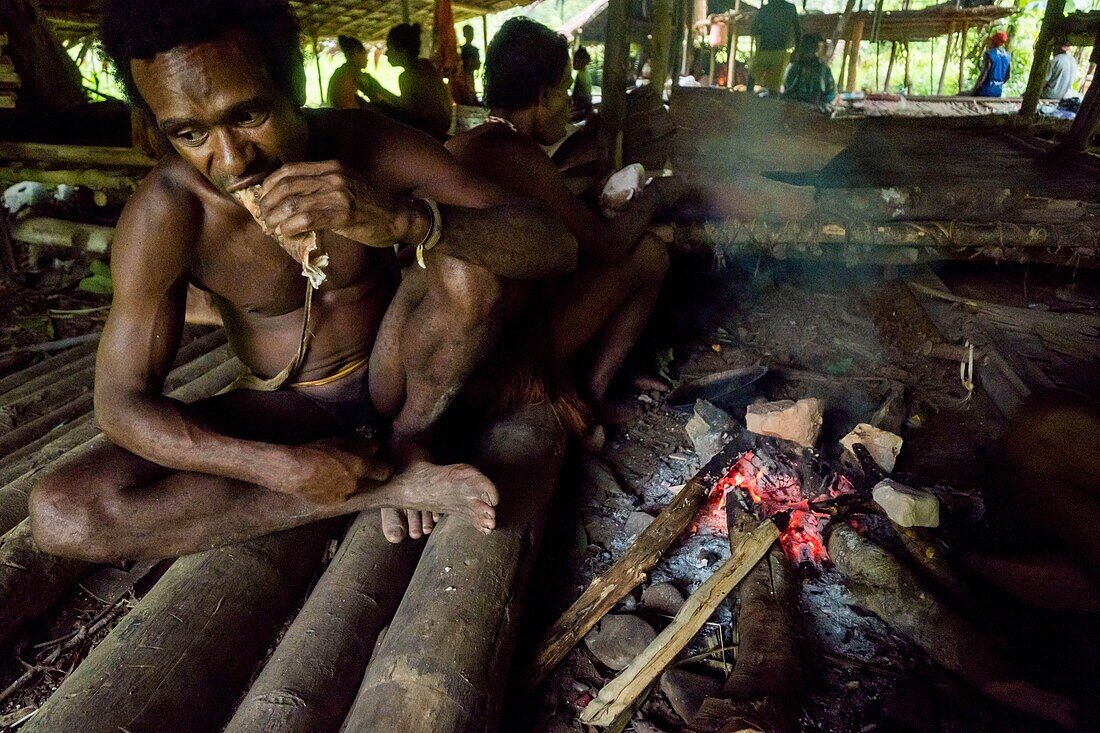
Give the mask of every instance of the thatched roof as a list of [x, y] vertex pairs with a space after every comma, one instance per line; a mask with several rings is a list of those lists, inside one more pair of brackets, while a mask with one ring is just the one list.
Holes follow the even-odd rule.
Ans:
[[[341, 34], [352, 35], [365, 42], [383, 41], [390, 27], [402, 21], [401, 0], [290, 0], [308, 36], [322, 38], [331, 38]], [[39, 0], [39, 5], [62, 35], [82, 35], [94, 29], [103, 0]], [[456, 22], [520, 5], [528, 4], [529, 0], [463, 0], [452, 4]], [[433, 20], [434, 0], [408, 0], [412, 22], [419, 22], [427, 29]]]

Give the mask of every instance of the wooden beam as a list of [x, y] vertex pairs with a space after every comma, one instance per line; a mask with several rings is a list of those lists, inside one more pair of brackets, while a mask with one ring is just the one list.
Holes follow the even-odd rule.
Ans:
[[898, 42], [891, 42], [891, 48], [882, 89], [883, 93], [889, 93], [890, 83], [897, 53], [898, 46]]
[[354, 699], [378, 635], [389, 622], [414, 571], [423, 543], [408, 541], [393, 545], [383, 535], [377, 510], [358, 514], [334, 557], [227, 726], [223, 733], [315, 733], [338, 730]]
[[147, 595], [63, 683], [22, 730], [28, 733], [79, 731], [86, 733], [169, 730], [175, 733], [196, 733], [220, 729], [261, 658], [304, 594], [315, 573], [333, 529], [330, 523], [318, 523], [178, 559]]
[[664, 84], [669, 75], [669, 62], [672, 33], [673, 13], [673, 0], [654, 0], [652, 7], [652, 15], [653, 21], [652, 28], [650, 54], [650, 63], [651, 73], [650, 82], [657, 94], [658, 98], [663, 100]]
[[860, 47], [863, 36], [864, 28], [864, 23], [863, 19], [859, 19], [855, 24], [850, 42], [851, 46], [847, 75], [846, 91], [850, 92], [855, 91], [858, 80], [858, 64], [860, 52]]
[[529, 691], [535, 688], [585, 635], [622, 599], [645, 580], [647, 574], [670, 546], [690, 524], [712, 487], [737, 457], [739, 446], [730, 443], [707, 463], [676, 495], [611, 568], [593, 580], [585, 590], [555, 622], [538, 646], [531, 668], [524, 675], [525, 688]]
[[[1077, 154], [1086, 150], [1100, 123], [1100, 84], [1093, 82], [1085, 93], [1081, 106], [1074, 119], [1070, 129], [1060, 142], [1057, 150], [1064, 154]], [[1100, 31], [1098, 31], [1094, 44], [1094, 48], [1100, 48]]]
[[965, 80], [965, 66], [969, 28], [968, 24], [964, 22], [960, 36], [959, 49], [958, 82], [957, 93], [961, 95], [963, 93]]
[[410, 0], [400, 0], [400, 7], [402, 23], [409, 24], [411, 20]]
[[520, 619], [525, 585], [539, 547], [564, 450], [564, 436], [550, 409], [531, 404], [505, 416], [489, 428], [473, 462], [497, 485], [502, 497], [496, 529], [486, 536], [456, 518], [445, 517], [432, 533], [405, 596], [367, 670], [360, 691], [343, 727], [348, 733], [394, 731], [405, 733], [435, 733], [445, 731], [493, 731], [499, 728], [500, 707], [509, 676], [510, 659]]
[[613, 680], [605, 686], [580, 714], [579, 718], [583, 724], [606, 729], [621, 721], [673, 660], [703, 626], [720, 603], [749, 573], [766, 554], [780, 534], [772, 520], [766, 520], [745, 536], [731, 557], [712, 574], [687, 600], [672, 621], [634, 661]]
[[622, 138], [626, 113], [626, 97], [629, 62], [629, 44], [627, 35], [629, 26], [628, 7], [629, 0], [609, 0], [607, 12], [602, 89], [602, 98], [600, 106], [600, 138], [602, 154], [615, 170], [622, 166]]
[[836, 27], [831, 38], [826, 63], [831, 65], [836, 48], [840, 41], [846, 37], [847, 26], [850, 20], [855, 4], [855, 0], [846, 0], [846, 4], [844, 10], [839, 17], [837, 23]]
[[21, 165], [0, 166], [0, 182], [11, 184], [23, 181], [31, 181], [54, 185], [65, 184], [77, 186], [85, 186], [94, 190], [108, 190], [133, 191], [139, 183], [143, 174], [116, 173], [93, 168], [81, 169], [45, 169]]
[[911, 95], [912, 90], [911, 71], [911, 62], [910, 45], [908, 41], [904, 41], [904, 48], [905, 59], [904, 64], [904, 90], [906, 95]]
[[1042, 87], [1045, 82], [1054, 42], [1064, 19], [1065, 0], [1046, 0], [1045, 10], [1040, 29], [1033, 48], [1033, 61], [1019, 112], [1021, 116], [1030, 117], [1035, 115]]
[[29, 161], [65, 165], [144, 168], [151, 168], [157, 162], [134, 148], [122, 147], [65, 145], [24, 142], [0, 142], [0, 161]]

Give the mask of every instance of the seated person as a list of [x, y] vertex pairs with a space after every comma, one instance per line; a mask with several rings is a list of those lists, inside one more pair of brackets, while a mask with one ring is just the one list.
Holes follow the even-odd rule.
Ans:
[[573, 84], [571, 99], [570, 121], [576, 121], [586, 120], [594, 114], [594, 108], [592, 100], [592, 87], [588, 69], [591, 58], [587, 49], [581, 46], [574, 52], [572, 60], [572, 67], [576, 74]]
[[[51, 471], [34, 487], [28, 504], [35, 541], [46, 552], [101, 562], [182, 555], [350, 512], [386, 508], [382, 526], [391, 541], [429, 530], [433, 512], [453, 514], [487, 533], [495, 526], [496, 489], [478, 470], [464, 464], [438, 466], [429, 459], [425, 435], [493, 343], [490, 318], [501, 291], [500, 277], [542, 277], [568, 272], [576, 261], [570, 238], [557, 219], [461, 168], [439, 143], [366, 110], [304, 110], [305, 86], [298, 24], [285, 0], [109, 0], [104, 11], [100, 38], [130, 101], [164, 136], [171, 152], [154, 167], [124, 207], [113, 244], [114, 295], [95, 368], [95, 418], [108, 440]], [[187, 405], [166, 397], [162, 391], [179, 345], [189, 283], [211, 294], [235, 353], [250, 371], [241, 388]], [[301, 276], [303, 265], [283, 250], [306, 234], [330, 258], [319, 286]], [[389, 427], [389, 465], [374, 457], [372, 437]], [[419, 262], [400, 275], [394, 242]], [[396, 508], [413, 509], [411, 527]]]
[[1055, 51], [1050, 60], [1046, 79], [1040, 94], [1040, 98], [1047, 99], [1061, 100], [1071, 94], [1073, 84], [1076, 79], [1078, 69], [1076, 60], [1070, 52], [1070, 46], [1068, 40], [1063, 39], [1056, 43]]
[[367, 89], [367, 83], [362, 74], [367, 64], [367, 52], [364, 46], [358, 39], [341, 35], [338, 39], [338, 44], [345, 57], [345, 63], [334, 72], [330, 78], [326, 98], [329, 106], [336, 108], [348, 108], [353, 109], [365, 106], [368, 101], [358, 93]]
[[787, 72], [781, 97], [788, 100], [805, 102], [816, 105], [832, 103], [836, 97], [835, 81], [829, 66], [821, 60], [818, 54], [822, 41], [821, 36], [809, 33], [801, 38], [796, 49], [794, 58]]
[[999, 31], [990, 36], [987, 50], [983, 53], [981, 70], [979, 77], [970, 92], [970, 96], [999, 98], [1003, 96], [1004, 85], [1008, 81], [1011, 71], [1011, 57], [1004, 47], [1008, 40], [1007, 32]]
[[441, 74], [428, 59], [419, 58], [421, 46], [421, 28], [419, 24], [399, 24], [391, 29], [387, 37], [386, 55], [390, 64], [403, 69], [398, 81], [401, 95], [395, 95], [387, 90], [375, 79], [368, 75], [366, 93], [377, 110], [392, 118], [428, 133], [439, 140], [445, 139], [450, 129], [452, 118], [452, 99]]
[[[554, 351], [558, 359], [574, 361], [584, 348], [594, 354], [583, 379], [584, 396], [600, 410], [605, 421], [614, 418], [606, 399], [608, 388], [649, 319], [668, 265], [667, 245], [647, 230], [657, 208], [678, 187], [673, 178], [660, 179], [640, 192], [618, 216], [610, 220], [595, 212], [566, 188], [558, 171], [541, 146], [554, 144], [564, 136], [569, 117], [570, 60], [565, 37], [527, 18], [512, 18], [504, 24], [491, 43], [487, 52], [485, 101], [491, 113], [487, 123], [452, 138], [446, 145], [464, 165], [511, 191], [546, 203], [576, 236], [580, 250], [578, 271], [557, 285], [552, 294], [551, 315]], [[602, 443], [602, 430], [595, 428], [590, 448]]]

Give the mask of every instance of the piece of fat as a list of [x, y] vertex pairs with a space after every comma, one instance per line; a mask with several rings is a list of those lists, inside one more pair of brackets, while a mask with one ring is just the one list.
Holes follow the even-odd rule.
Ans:
[[307, 278], [314, 288], [318, 287], [327, 279], [323, 269], [329, 264], [329, 256], [319, 250], [319, 240], [317, 231], [313, 231], [291, 237], [282, 237], [268, 227], [259, 210], [259, 200], [262, 189], [260, 184], [233, 193], [235, 197], [249, 212], [265, 234], [271, 237], [296, 261], [302, 265], [302, 275]]

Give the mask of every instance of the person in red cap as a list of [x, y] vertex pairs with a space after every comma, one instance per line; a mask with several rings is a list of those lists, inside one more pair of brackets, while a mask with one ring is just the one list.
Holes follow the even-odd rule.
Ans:
[[1005, 84], [1009, 77], [1011, 69], [1011, 57], [1004, 47], [1007, 43], [1009, 37], [1005, 31], [998, 31], [989, 38], [989, 47], [983, 55], [981, 74], [971, 92], [971, 96], [990, 97], [1002, 97]]

